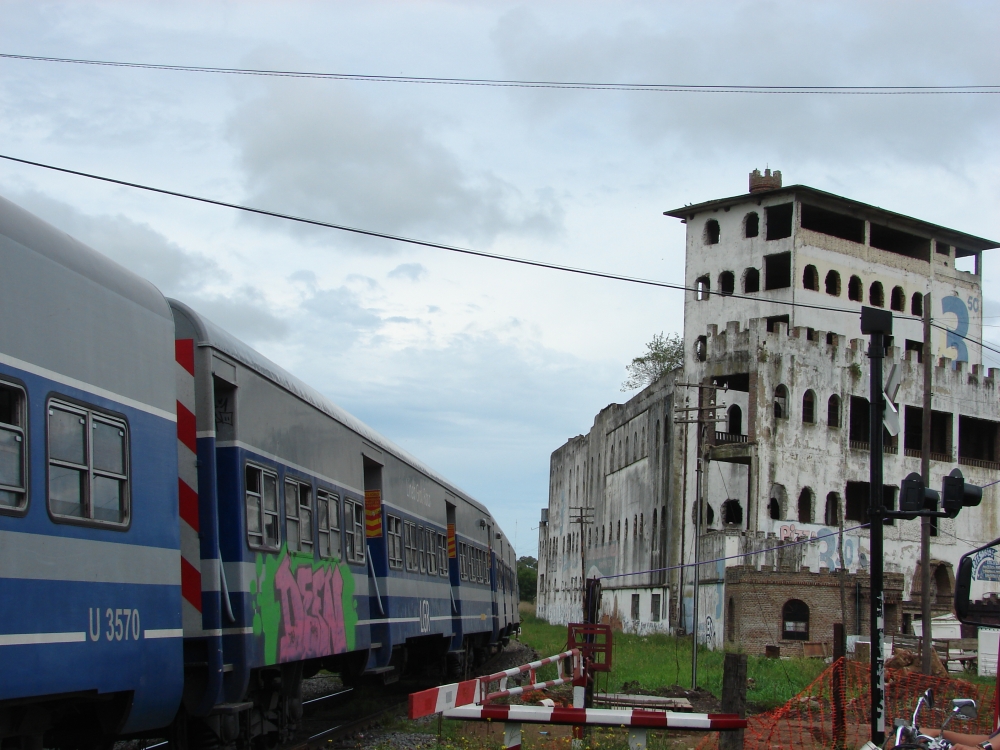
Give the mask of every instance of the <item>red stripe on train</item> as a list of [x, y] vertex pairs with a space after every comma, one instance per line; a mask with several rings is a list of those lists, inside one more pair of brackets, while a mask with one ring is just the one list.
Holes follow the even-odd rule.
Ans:
[[176, 401], [177, 413], [177, 427], [178, 439], [193, 452], [197, 454], [197, 436], [195, 415], [182, 404]]
[[175, 359], [183, 368], [193, 376], [195, 375], [194, 362], [194, 344], [193, 339], [185, 339], [183, 340], [175, 340]]
[[197, 492], [188, 486], [184, 481], [179, 479], [179, 513], [181, 518], [195, 531], [199, 531], [199, 517], [198, 496]]
[[181, 580], [182, 596], [186, 600], [200, 612], [202, 611], [201, 596], [201, 574], [195, 569], [193, 565], [183, 558], [181, 558]]

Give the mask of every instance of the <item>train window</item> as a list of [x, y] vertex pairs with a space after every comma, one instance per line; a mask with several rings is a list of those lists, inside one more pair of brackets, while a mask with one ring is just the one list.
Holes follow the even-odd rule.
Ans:
[[418, 556], [417, 533], [417, 528], [415, 524], [411, 522], [404, 522], [404, 540], [406, 564], [406, 570], [413, 572], [419, 570]]
[[312, 489], [310, 485], [286, 479], [285, 487], [286, 534], [289, 551], [302, 552], [311, 555], [313, 550], [312, 517]]
[[467, 544], [459, 542], [458, 547], [460, 578], [460, 580], [469, 580]]
[[355, 500], [345, 500], [344, 507], [344, 533], [346, 544], [346, 558], [348, 562], [363, 564], [365, 560], [365, 520], [363, 503]]
[[48, 410], [48, 426], [49, 504], [53, 516], [125, 527], [129, 523], [128, 434], [126, 422], [95, 411], [51, 400]]
[[340, 513], [338, 496], [332, 494], [324, 490], [318, 490], [316, 504], [318, 541], [320, 557], [326, 559], [339, 558], [341, 553], [340, 540]]
[[436, 534], [431, 528], [425, 528], [425, 535], [426, 565], [428, 574], [433, 575], [437, 575], [437, 563]]
[[248, 543], [250, 547], [277, 551], [279, 538], [278, 527], [277, 486], [277, 474], [248, 464], [245, 471], [245, 495]]
[[438, 534], [438, 571], [441, 576], [448, 576], [448, 550], [447, 537], [442, 534]]
[[403, 565], [403, 553], [404, 555], [402, 523], [401, 519], [392, 515], [387, 515], [386, 519], [388, 548], [388, 559], [389, 567], [393, 569], [402, 569]]
[[25, 457], [26, 448], [25, 399], [23, 390], [10, 384], [0, 382], [0, 511], [23, 511], [27, 504]]

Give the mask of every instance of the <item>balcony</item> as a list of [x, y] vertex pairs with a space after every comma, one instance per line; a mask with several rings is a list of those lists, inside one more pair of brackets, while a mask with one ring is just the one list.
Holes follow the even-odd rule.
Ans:
[[993, 470], [1000, 470], [1000, 462], [986, 460], [967, 457], [964, 457], [960, 455], [958, 459], [958, 464], [979, 468]]
[[[950, 453], [940, 453], [932, 451], [930, 454], [930, 459], [934, 461], [945, 462], [949, 463], [953, 461]], [[904, 456], [919, 459], [921, 458], [921, 449], [904, 448]]]
[[[870, 452], [870, 445], [869, 441], [853, 440], [853, 439], [849, 441], [849, 449], [867, 452]], [[898, 454], [898, 444], [894, 443], [883, 443], [883, 454]]]
[[715, 445], [723, 445], [748, 442], [748, 436], [746, 435], [715, 431]]

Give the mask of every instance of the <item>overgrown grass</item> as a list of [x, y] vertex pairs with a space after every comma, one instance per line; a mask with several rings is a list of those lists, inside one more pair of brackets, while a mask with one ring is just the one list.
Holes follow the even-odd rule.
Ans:
[[[651, 689], [678, 684], [688, 689], [691, 685], [691, 639], [660, 635], [641, 636], [615, 632], [612, 668], [608, 685], [609, 691], [620, 691], [623, 683], [635, 681], [643, 688]], [[783, 704], [813, 681], [827, 665], [821, 659], [771, 659], [749, 655], [747, 670], [752, 685], [747, 694], [747, 699], [758, 711]], [[523, 612], [521, 641], [537, 650], [542, 657], [560, 652], [566, 644], [566, 627], [553, 625]], [[702, 646], [698, 656], [698, 685], [721, 697], [724, 651], [708, 651]]]

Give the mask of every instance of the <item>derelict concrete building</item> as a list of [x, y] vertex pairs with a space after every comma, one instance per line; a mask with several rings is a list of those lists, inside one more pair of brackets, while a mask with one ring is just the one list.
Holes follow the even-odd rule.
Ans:
[[[920, 471], [923, 389], [921, 314], [929, 293], [933, 321], [932, 482], [958, 466], [971, 483], [983, 485], [1000, 478], [1000, 408], [994, 368], [984, 368], [982, 358], [982, 253], [998, 243], [800, 185], [782, 187], [780, 173], [754, 171], [748, 193], [665, 212], [686, 224], [684, 364], [621, 405], [613, 403], [598, 414], [589, 432], [572, 439], [552, 454], [549, 499], [539, 530], [538, 615], [558, 623], [581, 617], [583, 577], [603, 576], [602, 614], [630, 630], [697, 631], [713, 647], [744, 639], [741, 624], [766, 611], [774, 622], [754, 622], [756, 645], [768, 640], [793, 650], [803, 641], [830, 641], [832, 621], [844, 621], [849, 632], [866, 633], [868, 534], [865, 528], [868, 491], [868, 361], [858, 323], [862, 304], [893, 310], [894, 331], [885, 366], [899, 365], [903, 380], [897, 399], [902, 431], [885, 443], [885, 501], [894, 506], [902, 477]], [[981, 506], [935, 524], [931, 550], [935, 611], [950, 611], [954, 567], [965, 550], [1000, 536], [996, 491], [988, 488]], [[885, 533], [885, 571], [901, 576], [901, 590], [887, 602], [887, 624], [904, 632], [919, 610], [920, 521], [895, 521]], [[831, 613], [829, 603], [810, 609], [807, 595], [789, 596], [788, 575], [799, 576], [803, 585], [840, 569], [852, 606]], [[698, 624], [692, 622], [693, 568], [677, 567], [693, 561], [699, 488], [703, 499], [700, 544], [700, 587]], [[784, 585], [746, 587], [751, 577], [727, 570], [740, 566], [783, 574]], [[980, 565], [974, 597], [998, 589], [998, 565]], [[805, 544], [741, 558], [734, 556], [805, 538]], [[594, 518], [583, 526], [570, 522], [578, 506]], [[704, 425], [690, 421], [697, 414], [713, 414], [720, 421]], [[692, 411], [717, 398], [717, 411]]]

